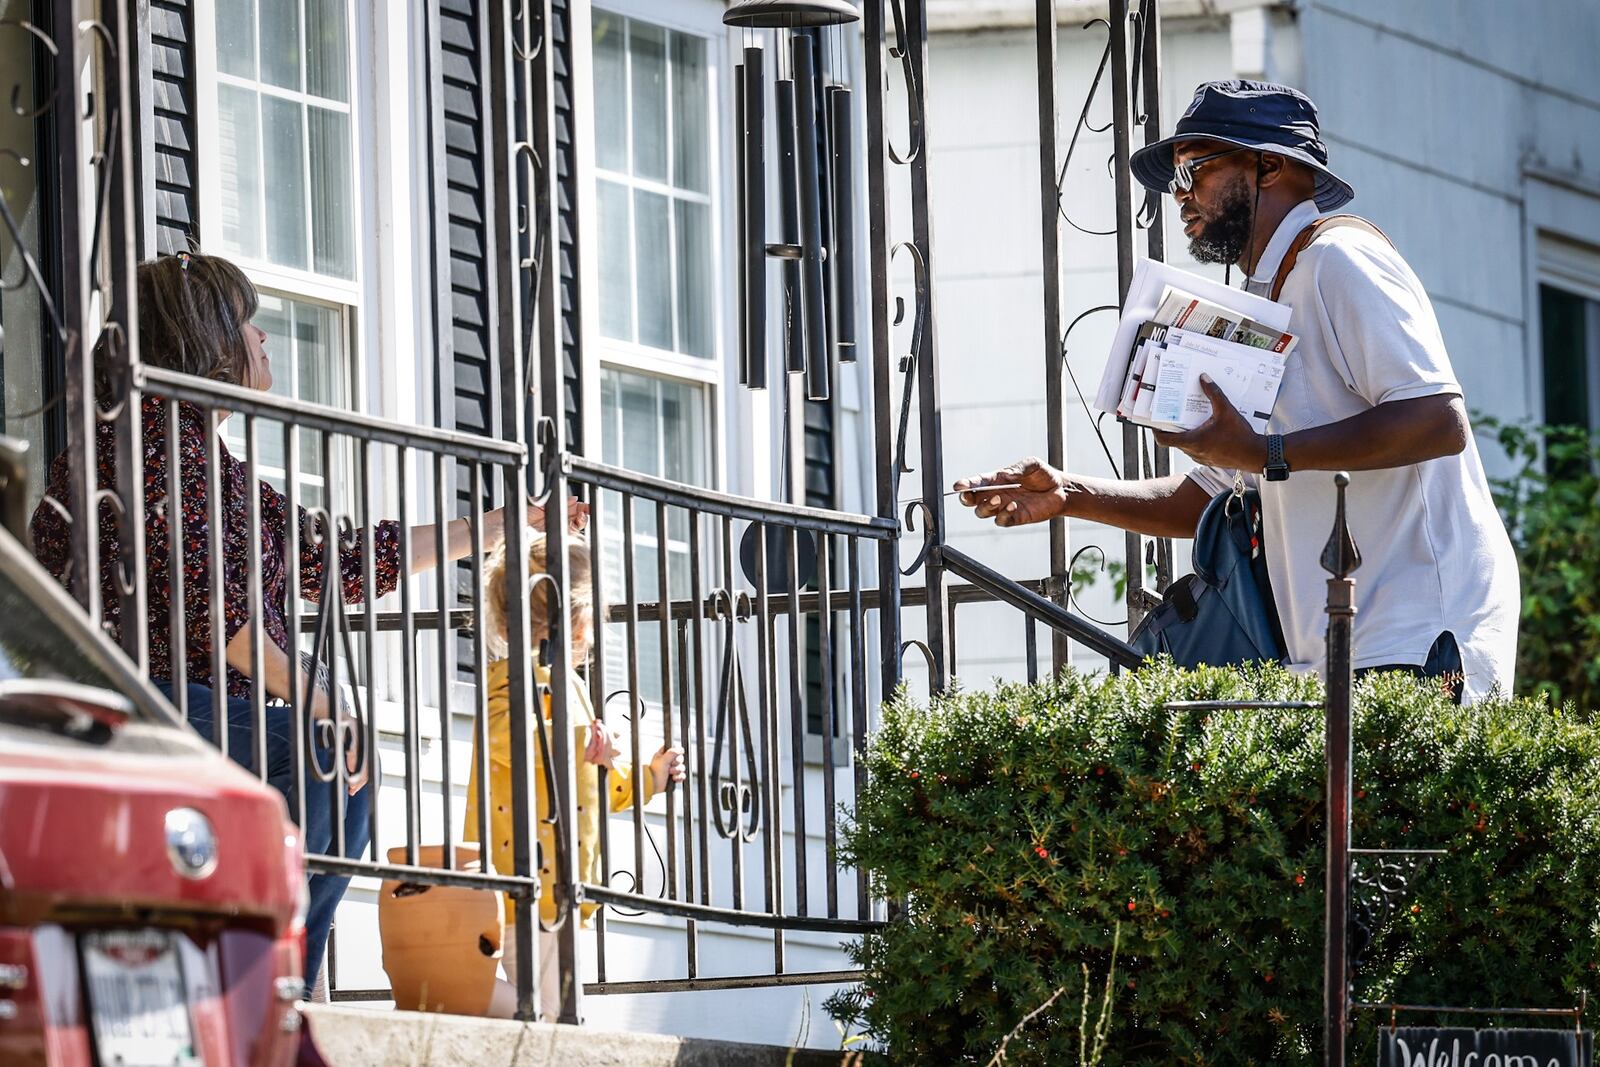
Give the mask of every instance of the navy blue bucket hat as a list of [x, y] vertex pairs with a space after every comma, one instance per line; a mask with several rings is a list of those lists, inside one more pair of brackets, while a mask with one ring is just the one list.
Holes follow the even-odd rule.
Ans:
[[1314, 199], [1321, 211], [1334, 210], [1354, 198], [1354, 188], [1327, 168], [1328, 152], [1320, 137], [1316, 105], [1304, 94], [1287, 86], [1247, 80], [1205, 82], [1199, 86], [1189, 107], [1177, 123], [1174, 135], [1140, 149], [1131, 158], [1131, 171], [1138, 181], [1153, 192], [1166, 193], [1174, 176], [1173, 146], [1188, 139], [1205, 138], [1272, 153], [1300, 162], [1313, 170], [1316, 179]]

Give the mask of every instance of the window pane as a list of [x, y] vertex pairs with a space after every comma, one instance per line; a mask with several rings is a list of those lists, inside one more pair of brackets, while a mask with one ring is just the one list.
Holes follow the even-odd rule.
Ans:
[[595, 128], [596, 162], [599, 167], [622, 172], [627, 171], [626, 118], [626, 65], [624, 35], [624, 18], [595, 10], [594, 15], [594, 93], [596, 113]]
[[257, 258], [261, 253], [260, 221], [262, 214], [262, 198], [257, 97], [255, 93], [221, 84], [218, 88], [218, 113], [220, 212], [224, 251]]
[[[338, 344], [338, 315], [332, 308], [291, 300], [295, 343], [296, 397], [301, 400], [325, 404], [338, 404], [344, 391], [339, 386], [340, 375], [337, 358]], [[329, 472], [325, 468], [321, 432], [302, 430], [300, 440], [302, 470], [305, 474], [326, 478]]]
[[254, 0], [217, 0], [215, 15], [217, 58], [218, 67], [222, 72], [252, 79], [256, 78], [256, 47]]
[[1552, 425], [1569, 425], [1589, 429], [1593, 413], [1588, 410], [1587, 359], [1589, 344], [1586, 338], [1586, 301], [1581, 296], [1546, 285], [1540, 285], [1540, 317], [1542, 334], [1545, 422]]
[[629, 221], [629, 192], [625, 186], [600, 179], [597, 183], [599, 215], [598, 224], [601, 295], [600, 320], [604, 336], [633, 341], [632, 245]]
[[637, 375], [625, 375], [621, 384], [622, 444], [621, 463], [627, 469], [650, 475], [660, 475], [662, 470], [661, 453], [658, 435], [658, 422], [655, 383], [650, 379]]
[[666, 31], [659, 27], [633, 20], [630, 24], [631, 84], [633, 135], [633, 172], [634, 176], [667, 181]]
[[680, 351], [700, 357], [713, 356], [713, 300], [710, 263], [711, 245], [709, 205], [675, 199], [677, 242], [675, 249], [678, 285], [677, 304]]
[[669, 220], [669, 200], [666, 196], [635, 189], [634, 209], [638, 330], [637, 340], [643, 344], [670, 350], [674, 348]]
[[663, 383], [661, 412], [664, 454], [661, 475], [675, 481], [698, 485], [708, 485], [707, 464], [708, 451], [703, 391], [696, 387], [675, 383]]
[[303, 269], [308, 266], [306, 223], [307, 216], [304, 165], [303, 109], [301, 105], [262, 94], [261, 99], [266, 201], [266, 256], [275, 263]]
[[342, 316], [338, 308], [298, 301], [294, 305], [298, 371], [297, 394], [300, 399], [331, 406], [344, 406], [348, 397], [342, 357]]
[[348, 51], [346, 5], [345, 0], [306, 0], [306, 38], [305, 43], [306, 91], [313, 95], [348, 103]]
[[[620, 433], [615, 415], [620, 404], [618, 375], [603, 372], [601, 385], [602, 391], [602, 461], [611, 465], [618, 465], [620, 461]], [[607, 507], [611, 506], [612, 501], [606, 501]]]
[[[639, 472], [704, 484], [707, 467], [704, 390], [700, 387], [608, 368], [602, 374], [603, 459]], [[655, 505], [642, 501], [635, 504], [635, 592], [640, 601], [655, 601], [658, 592], [657, 523]], [[599, 536], [606, 595], [611, 604], [623, 603], [624, 581], [620, 498], [607, 492], [604, 496]], [[677, 599], [689, 595], [691, 566], [687, 554], [688, 516], [683, 509], [668, 508], [668, 564], [669, 594]], [[641, 698], [651, 702], [659, 701], [661, 652], [656, 627], [640, 626], [638, 658]], [[607, 628], [607, 689], [619, 689], [627, 686], [626, 629], [615, 625]]]
[[314, 248], [313, 270], [343, 278], [354, 278], [353, 220], [351, 185], [351, 142], [348, 115], [313, 106], [307, 108], [310, 159], [312, 227]]
[[[603, 422], [606, 426], [603, 454], [605, 462], [646, 474], [699, 485], [708, 484], [706, 412], [704, 406], [704, 390], [698, 386], [625, 371], [605, 369], [602, 379]], [[655, 528], [652, 509], [650, 531]]]
[[[264, 345], [272, 367], [274, 380], [273, 393], [293, 397], [293, 372], [295, 365], [290, 302], [281, 296], [260, 291], [257, 311], [253, 323], [268, 335]], [[280, 423], [262, 420], [257, 423], [258, 458], [262, 464], [281, 469], [284, 465], [284, 437]], [[243, 425], [241, 420], [231, 417], [226, 425], [239, 436], [238, 458], [244, 459], [242, 444]]]
[[301, 68], [300, 0], [257, 0], [259, 7], [259, 24], [261, 32], [261, 81], [297, 91], [302, 89]]
[[673, 185], [702, 193], [709, 192], [707, 162], [709, 151], [707, 132], [708, 101], [706, 75], [706, 44], [703, 38], [674, 33], [672, 37], [673, 120], [674, 124], [673, 149]]

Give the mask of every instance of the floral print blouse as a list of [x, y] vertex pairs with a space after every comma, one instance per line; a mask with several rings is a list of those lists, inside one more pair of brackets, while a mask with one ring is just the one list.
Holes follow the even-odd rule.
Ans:
[[[249, 620], [250, 529], [246, 467], [218, 440], [223, 598], [216, 616], [224, 632], [214, 635], [211, 606], [210, 515], [208, 504], [208, 415], [195, 405], [178, 404], [181, 578], [184, 655], [187, 682], [212, 685], [213, 640], [226, 644]], [[154, 396], [143, 399], [144, 492], [149, 663], [150, 677], [164, 681], [172, 678], [171, 615], [173, 604], [169, 532], [168, 401]], [[290, 649], [286, 605], [288, 578], [286, 555], [288, 513], [286, 497], [264, 482], [258, 482], [261, 550], [262, 630], [286, 654]], [[64, 453], [52, 464], [45, 497], [31, 519], [35, 555], [56, 578], [70, 587], [70, 521], [67, 515], [71, 454]], [[111, 502], [102, 501], [99, 518], [99, 561], [103, 617], [109, 635], [120, 641], [123, 624], [117, 592], [119, 541]], [[324, 590], [326, 515], [298, 510], [300, 589], [304, 599], [320, 603]], [[371, 536], [376, 597], [392, 592], [402, 575], [399, 523], [388, 521], [377, 523]], [[352, 530], [337, 539], [340, 585], [346, 603], [364, 601], [363, 562], [369, 532]], [[97, 427], [96, 456], [100, 489], [115, 488], [115, 427], [102, 422]], [[248, 676], [228, 667], [227, 690], [231, 697], [248, 697], [252, 688]]]

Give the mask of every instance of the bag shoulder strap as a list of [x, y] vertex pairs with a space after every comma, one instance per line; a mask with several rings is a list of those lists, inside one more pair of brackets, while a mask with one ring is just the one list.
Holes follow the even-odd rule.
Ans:
[[1301, 252], [1321, 235], [1336, 227], [1347, 226], [1365, 230], [1376, 235], [1392, 246], [1392, 242], [1383, 231], [1371, 222], [1353, 214], [1341, 214], [1329, 216], [1315, 220], [1300, 231], [1283, 258], [1271, 288], [1270, 299], [1277, 302], [1283, 287]]

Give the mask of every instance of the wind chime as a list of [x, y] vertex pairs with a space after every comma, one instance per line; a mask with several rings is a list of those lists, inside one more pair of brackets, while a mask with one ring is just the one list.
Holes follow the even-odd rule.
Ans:
[[[856, 22], [860, 15], [847, 0], [735, 0], [724, 13], [725, 24], [746, 30], [742, 62], [735, 66], [737, 278], [739, 380], [746, 387], [760, 391], [768, 386], [767, 261], [779, 260], [782, 276], [783, 476], [786, 496], [794, 503], [803, 489], [790, 454], [795, 413], [791, 376], [803, 376], [806, 400], [829, 400], [835, 362], [856, 361], [855, 254], [851, 91], [845, 85], [827, 84], [818, 95], [819, 44], [827, 43], [844, 55], [839, 27]], [[779, 214], [777, 240], [769, 240], [767, 220], [766, 53], [754, 35], [771, 30]], [[769, 592], [784, 588], [789, 535], [770, 525], [765, 534]], [[795, 568], [803, 588], [815, 575], [816, 545], [807, 531], [795, 532]], [[753, 524], [741, 539], [740, 556], [745, 575], [755, 584], [756, 547]]]
[[[783, 277], [784, 373], [804, 375], [806, 399], [817, 401], [829, 399], [833, 359], [852, 363], [856, 352], [851, 91], [844, 85], [827, 85], [822, 91], [820, 116], [817, 95], [818, 46], [830, 28], [858, 21], [859, 15], [847, 0], [736, 0], [725, 13], [724, 23], [751, 31], [772, 30], [776, 66], [773, 93], [778, 149], [778, 240], [769, 242], [766, 217], [765, 50], [747, 35], [742, 62], [735, 67], [736, 189], [740, 382], [749, 389], [767, 388], [767, 260], [779, 260]], [[818, 160], [826, 162], [827, 181]]]

